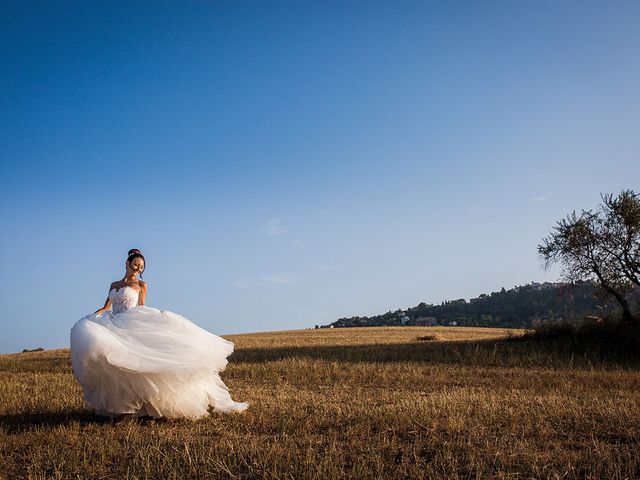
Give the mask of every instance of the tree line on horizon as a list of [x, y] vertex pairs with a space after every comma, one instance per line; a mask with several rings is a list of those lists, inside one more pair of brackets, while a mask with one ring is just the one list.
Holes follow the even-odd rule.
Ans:
[[363, 316], [344, 317], [324, 327], [390, 326], [443, 325], [476, 326], [515, 328], [523, 328], [535, 326], [536, 322], [574, 319], [589, 315], [599, 316], [612, 309], [612, 305], [597, 295], [598, 286], [593, 281], [578, 281], [571, 283], [533, 283], [506, 290], [503, 286], [502, 290], [481, 295], [468, 301], [464, 299], [449, 300], [436, 304], [422, 303], [404, 310], [400, 309], [369, 317]]
[[504, 327], [531, 327], [540, 322], [564, 320], [579, 320], [589, 316], [619, 315], [625, 323], [640, 324], [637, 312], [640, 308], [640, 195], [628, 189], [616, 196], [609, 194], [601, 195], [602, 202], [596, 210], [583, 210], [578, 214], [574, 211], [558, 222], [551, 233], [543, 239], [537, 250], [545, 269], [558, 262], [561, 266], [563, 282], [526, 285], [482, 295], [468, 302], [464, 299], [443, 302], [439, 305], [421, 303], [415, 307], [370, 317], [364, 316], [344, 317], [323, 327], [389, 326], [396, 325], [450, 325]]

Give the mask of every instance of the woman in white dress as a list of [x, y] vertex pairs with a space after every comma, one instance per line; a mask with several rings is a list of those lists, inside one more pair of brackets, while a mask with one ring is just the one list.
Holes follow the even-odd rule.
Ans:
[[160, 310], [145, 305], [147, 284], [138, 278], [145, 269], [145, 258], [139, 250], [133, 249], [127, 254], [125, 278], [111, 284], [108, 297], [103, 307], [79, 320], [71, 329], [70, 339], [73, 374], [82, 386], [86, 405], [100, 415], [117, 416], [124, 414], [143, 416], [175, 418], [201, 418], [209, 415], [210, 408], [222, 412], [239, 412], [248, 408], [248, 402], [234, 402], [219, 375], [227, 366], [227, 358], [234, 350], [234, 344], [199, 327], [183, 316], [166, 310]]

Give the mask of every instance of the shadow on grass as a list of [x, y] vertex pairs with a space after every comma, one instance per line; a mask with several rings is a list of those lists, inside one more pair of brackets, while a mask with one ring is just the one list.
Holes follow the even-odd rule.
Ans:
[[31, 413], [11, 414], [0, 415], [0, 429], [8, 433], [19, 433], [32, 428], [45, 427], [54, 427], [62, 425], [70, 425], [75, 423], [104, 425], [107, 424], [118, 424], [124, 422], [134, 422], [139, 424], [143, 424], [157, 422], [166, 422], [167, 420], [163, 418], [156, 419], [149, 417], [123, 416], [114, 418], [98, 415], [88, 410], [74, 409], [69, 410], [55, 411]]
[[524, 336], [481, 340], [440, 341], [436, 340], [425, 341], [420, 337], [409, 343], [340, 345], [334, 346], [301, 346], [239, 349], [233, 354], [231, 361], [237, 363], [257, 363], [294, 358], [302, 358], [346, 362], [417, 362], [486, 367], [563, 368], [640, 368], [640, 349], [626, 344], [621, 349], [615, 341], [608, 339], [604, 342], [598, 342], [597, 338]]

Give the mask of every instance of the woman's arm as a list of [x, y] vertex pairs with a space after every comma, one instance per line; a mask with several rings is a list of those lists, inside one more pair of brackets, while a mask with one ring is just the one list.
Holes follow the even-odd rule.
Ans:
[[110, 309], [112, 303], [110, 298], [107, 298], [103, 307], [97, 310], [93, 313], [96, 314], [102, 313], [105, 311], [109, 310], [109, 307]]
[[139, 298], [138, 305], [141, 306], [145, 305], [146, 294], [147, 292], [147, 285], [146, 283], [141, 281], [140, 283], [141, 289], [139, 293]]
[[[110, 297], [108, 295], [103, 307], [95, 311], [94, 314], [97, 314], [102, 313], [105, 311], [109, 310], [112, 304]], [[110, 292], [114, 285], [113, 282], [110, 287]]]

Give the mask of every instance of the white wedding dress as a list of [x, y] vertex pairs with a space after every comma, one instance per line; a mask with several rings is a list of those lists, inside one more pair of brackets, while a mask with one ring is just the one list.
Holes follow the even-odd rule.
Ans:
[[112, 416], [131, 414], [143, 416], [175, 418], [200, 418], [209, 415], [209, 407], [221, 412], [238, 412], [246, 409], [249, 403], [233, 401], [219, 374], [228, 364], [227, 358], [234, 350], [234, 344], [199, 327], [185, 317], [169, 311], [138, 305], [138, 291], [131, 287], [127, 286], [109, 291], [113, 309], [100, 314], [89, 314], [77, 322], [71, 329], [70, 340], [73, 373], [83, 388], [85, 403], [98, 414]]

